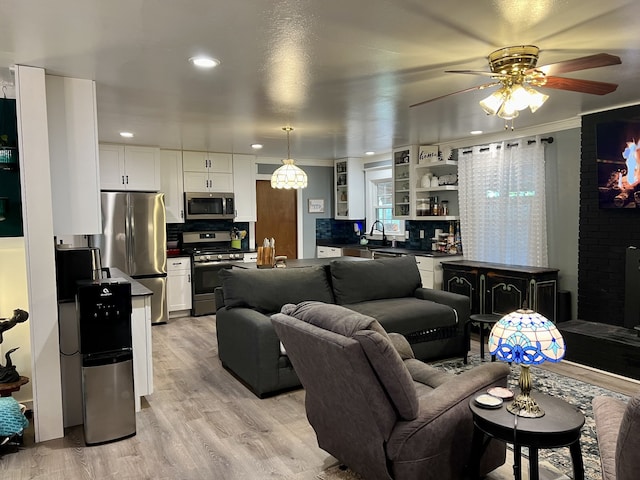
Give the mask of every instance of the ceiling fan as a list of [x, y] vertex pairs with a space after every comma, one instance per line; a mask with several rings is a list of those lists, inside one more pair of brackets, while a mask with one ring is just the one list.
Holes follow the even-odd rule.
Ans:
[[502, 48], [492, 52], [488, 57], [491, 72], [471, 70], [451, 70], [444, 73], [470, 74], [491, 77], [491, 82], [410, 105], [410, 108], [426, 104], [452, 95], [499, 86], [499, 89], [479, 103], [488, 115], [496, 115], [506, 120], [511, 120], [517, 117], [520, 111], [528, 108], [534, 113], [548, 99], [548, 95], [539, 92], [532, 87], [548, 88], [600, 95], [604, 95], [615, 91], [618, 85], [611, 83], [561, 77], [555, 75], [576, 71], [618, 64], [622, 62], [618, 56], [601, 53], [537, 67], [539, 48], [532, 45], [523, 45]]

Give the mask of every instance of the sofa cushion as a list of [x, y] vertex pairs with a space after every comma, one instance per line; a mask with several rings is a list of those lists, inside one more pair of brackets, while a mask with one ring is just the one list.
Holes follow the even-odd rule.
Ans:
[[356, 339], [361, 345], [367, 357], [399, 415], [406, 420], [411, 420], [417, 417], [419, 404], [412, 378], [408, 370], [390, 340], [386, 332], [374, 318], [360, 314], [344, 307], [316, 302], [305, 302], [299, 305], [285, 305], [282, 309], [282, 313], [338, 334]]
[[428, 329], [457, 326], [458, 318], [454, 309], [445, 305], [412, 297], [410, 298], [392, 298], [385, 300], [377, 300], [345, 305], [349, 309], [356, 311], [365, 315], [374, 316], [388, 332], [396, 332], [406, 335]]
[[325, 267], [321, 266], [301, 268], [252, 270], [248, 269], [222, 269], [219, 274], [222, 282], [225, 306], [230, 307], [248, 307], [263, 313], [274, 313], [280, 311], [281, 307], [288, 303], [297, 303], [307, 300], [315, 300], [332, 304], [334, 300]]
[[342, 260], [334, 260], [330, 262], [330, 273], [336, 303], [340, 305], [352, 304], [370, 300], [406, 297], [413, 297], [415, 290], [421, 286], [420, 274], [414, 256], [401, 256], [403, 257], [386, 258], [370, 261], [355, 262]]

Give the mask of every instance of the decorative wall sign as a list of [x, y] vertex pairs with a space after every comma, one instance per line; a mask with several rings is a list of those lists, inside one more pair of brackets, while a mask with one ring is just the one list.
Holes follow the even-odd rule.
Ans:
[[324, 199], [309, 199], [308, 202], [308, 213], [324, 213], [325, 211], [324, 203]]

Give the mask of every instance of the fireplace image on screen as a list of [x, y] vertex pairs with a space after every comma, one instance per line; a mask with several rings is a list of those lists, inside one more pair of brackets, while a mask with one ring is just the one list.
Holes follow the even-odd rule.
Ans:
[[640, 122], [622, 122], [599, 123], [596, 128], [599, 204], [600, 208], [640, 208]]

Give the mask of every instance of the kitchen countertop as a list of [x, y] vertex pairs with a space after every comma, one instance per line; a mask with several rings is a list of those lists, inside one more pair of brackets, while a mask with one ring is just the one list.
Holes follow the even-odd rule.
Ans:
[[[298, 259], [290, 259], [286, 260], [287, 268], [295, 268], [317, 266], [329, 265], [330, 262], [335, 260], [358, 261], [369, 261], [370, 259], [359, 257], [348, 257], [334, 257], [320, 258]], [[253, 262], [241, 263], [243, 262], [233, 263], [233, 268], [252, 269], [258, 269], [257, 263]]]
[[339, 244], [322, 242], [322, 244], [318, 243], [316, 244], [320, 246], [325, 246], [338, 248], [367, 249], [384, 253], [389, 253], [401, 255], [428, 256], [426, 257], [454, 257], [461, 256], [464, 254], [453, 254], [429, 250], [424, 250], [410, 249], [402, 247], [393, 247], [389, 246], [383, 247], [375, 244], [371, 245], [362, 245], [358, 243], [354, 244]]
[[108, 267], [111, 274], [111, 278], [102, 279], [102, 282], [116, 281], [128, 281], [131, 285], [131, 293], [132, 297], [137, 296], [142, 296], [151, 295], [154, 293], [152, 291], [127, 275], [123, 272], [117, 268], [113, 267]]

